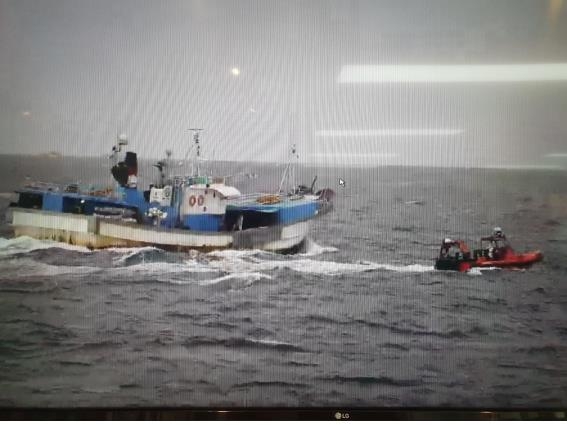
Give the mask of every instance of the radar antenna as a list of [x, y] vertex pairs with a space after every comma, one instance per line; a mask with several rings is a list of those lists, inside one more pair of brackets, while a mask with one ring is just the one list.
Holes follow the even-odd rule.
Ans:
[[112, 148], [112, 152], [109, 158], [113, 159], [115, 163], [115, 166], [118, 162], [118, 153], [122, 152], [122, 147], [128, 145], [128, 140], [126, 135], [124, 134], [117, 133], [116, 139], [116, 143]]

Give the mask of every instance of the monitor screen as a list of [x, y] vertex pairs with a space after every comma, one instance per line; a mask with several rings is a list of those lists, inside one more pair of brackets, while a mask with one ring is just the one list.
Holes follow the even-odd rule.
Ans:
[[561, 409], [567, 394], [567, 289], [565, 283], [567, 244], [567, 39], [564, 1], [407, 1], [98, 0], [0, 0], [0, 375], [2, 408], [339, 408], [378, 408]]

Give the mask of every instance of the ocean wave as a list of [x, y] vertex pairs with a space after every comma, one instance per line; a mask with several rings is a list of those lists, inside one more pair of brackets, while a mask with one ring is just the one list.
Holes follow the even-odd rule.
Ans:
[[273, 386], [277, 387], [304, 388], [309, 388], [308, 384], [296, 382], [291, 382], [275, 380], [263, 381], [255, 380], [253, 381], [248, 381], [236, 384], [231, 387], [231, 389], [241, 389], [241, 388], [249, 390], [252, 387], [268, 387]]
[[[298, 273], [314, 275], [331, 276], [369, 272], [383, 270], [404, 273], [423, 273], [433, 271], [433, 267], [418, 264], [410, 265], [401, 265], [369, 263], [344, 263], [329, 261], [321, 261], [308, 258], [282, 259], [272, 260], [232, 258], [228, 257], [223, 259], [212, 259], [205, 261], [192, 259], [179, 263], [164, 260], [158, 258], [156, 262], [135, 262], [129, 265], [127, 259], [118, 259], [118, 266], [110, 267], [52, 265], [25, 258], [18, 258], [2, 261], [2, 279], [18, 279], [43, 276], [53, 276], [73, 274], [84, 275], [96, 273], [102, 273], [101, 277], [127, 278], [139, 275], [140, 278], [151, 276], [156, 277], [158, 281], [166, 283], [212, 285], [232, 280], [242, 280], [250, 284], [263, 279], [272, 279], [268, 272], [280, 270], [291, 270]], [[201, 276], [208, 274], [223, 274], [220, 276], [197, 278], [195, 274]]]
[[219, 338], [200, 336], [196, 336], [187, 339], [182, 345], [193, 347], [200, 346], [211, 346], [218, 345], [226, 347], [239, 348], [256, 348], [271, 349], [281, 351], [285, 351], [304, 352], [305, 350], [298, 346], [290, 343], [274, 340], [247, 338], [236, 337], [234, 338]]
[[101, 251], [117, 253], [122, 253], [126, 256], [134, 255], [139, 253], [150, 252], [166, 252], [159, 248], [151, 246], [144, 246], [142, 247], [128, 247], [130, 248], [122, 247], [123, 248], [114, 247], [101, 249], [95, 251]]
[[561, 344], [554, 345], [549, 343], [535, 346], [521, 347], [516, 348], [514, 351], [520, 353], [525, 353], [529, 355], [539, 354], [543, 353], [544, 354], [558, 354], [566, 352]]
[[160, 277], [163, 277], [159, 280], [166, 282], [169, 277], [176, 276], [180, 279], [178, 283], [192, 283], [187, 280], [192, 277], [197, 277], [192, 275], [202, 276], [208, 274], [217, 274], [221, 272], [218, 268], [209, 265], [205, 263], [190, 261], [192, 262], [178, 263], [170, 263], [166, 262], [158, 263], [145, 263], [129, 266], [122, 267], [120, 270], [126, 273], [132, 272], [132, 270]]
[[474, 325], [467, 329], [448, 329], [444, 330], [428, 329], [419, 329], [399, 326], [395, 324], [394, 325], [374, 323], [374, 326], [379, 327], [383, 327], [391, 331], [392, 333], [416, 336], [436, 337], [446, 339], [464, 339], [473, 336], [484, 336], [489, 334], [487, 329], [479, 325]]
[[435, 266], [418, 264], [404, 265], [378, 264], [379, 268], [391, 271], [411, 273], [420, 273], [431, 272], [435, 271]]
[[302, 256], [315, 256], [320, 255], [326, 253], [330, 253], [339, 251], [339, 249], [331, 246], [327, 247], [319, 245], [319, 244], [310, 238], [308, 238], [305, 243], [304, 252], [297, 255]]
[[243, 281], [249, 285], [263, 279], [272, 280], [273, 278], [269, 275], [257, 272], [253, 272], [251, 273], [234, 273], [208, 280], [201, 281], [197, 281], [196, 283], [203, 286], [212, 285], [229, 281], [236, 280]]
[[277, 270], [287, 269], [306, 274], [326, 275], [330, 276], [335, 275], [356, 273], [383, 270], [399, 272], [416, 273], [430, 272], [434, 270], [434, 266], [429, 266], [418, 264], [407, 265], [381, 264], [370, 262], [344, 263], [331, 261], [316, 260], [309, 258], [304, 258], [277, 256], [277, 259], [260, 259], [256, 258], [254, 253], [244, 254], [240, 251], [224, 251], [221, 256], [215, 254], [209, 261], [209, 266], [215, 267], [219, 270], [231, 273], [246, 272], [263, 272]]
[[229, 259], [238, 259], [253, 258], [261, 256], [278, 256], [278, 254], [271, 252], [258, 249], [242, 250], [227, 249], [225, 250], [220, 250], [212, 251], [205, 255], [209, 258], [214, 259], [220, 259], [224, 258]]
[[51, 277], [72, 274], [87, 274], [101, 271], [102, 269], [98, 267], [86, 266], [71, 266], [53, 265], [39, 262], [26, 258], [17, 258], [1, 262], [1, 268], [2, 272], [0, 277], [0, 281], [19, 279], [34, 277]]
[[420, 385], [424, 382], [420, 379], [399, 379], [386, 376], [366, 376], [368, 375], [352, 376], [336, 375], [331, 377], [323, 377], [318, 379], [322, 381], [340, 383], [350, 383], [372, 385], [381, 385], [405, 387]]
[[[116, 266], [123, 266], [136, 265], [141, 263], [150, 262], [162, 262], [165, 258], [166, 252], [158, 248], [152, 247], [139, 247], [135, 248], [129, 248], [123, 251], [117, 251], [124, 253], [121, 257], [114, 259], [113, 264]], [[113, 252], [118, 252], [116, 251], [110, 251]]]
[[[159, 281], [167, 283], [168, 279], [180, 284], [195, 283], [202, 285], [212, 285], [234, 279], [252, 283], [264, 279], [272, 279], [266, 273], [271, 271], [288, 270], [306, 274], [328, 276], [351, 274], [381, 270], [406, 273], [421, 273], [433, 271], [433, 267], [419, 264], [402, 265], [367, 262], [346, 263], [310, 258], [325, 253], [336, 252], [338, 248], [321, 246], [309, 239], [305, 253], [289, 256], [258, 250], [225, 250], [204, 254], [193, 253], [186, 260], [155, 247], [111, 248], [94, 252], [106, 251], [123, 254], [112, 260], [112, 267], [69, 266], [47, 264], [31, 260], [26, 262], [21, 258], [16, 258], [17, 262], [3, 261], [2, 268], [4, 278], [22, 278], [36, 276], [53, 276], [72, 273], [79, 274], [87, 274], [97, 272], [119, 277], [123, 275], [132, 276], [133, 272], [159, 277]], [[75, 251], [93, 253], [89, 249], [57, 242], [38, 240], [24, 236], [12, 239], [0, 239], [0, 255], [8, 256], [42, 249], [59, 248]], [[223, 275], [198, 279], [191, 279], [182, 275], [188, 273], [219, 273]]]
[[22, 283], [21, 281], [13, 280], [4, 281], [0, 279], [0, 293], [11, 293], [30, 294], [47, 293], [56, 291], [59, 287], [57, 282], [49, 282], [42, 279], [41, 281], [27, 281]]
[[[160, 282], [182, 285], [195, 284], [201, 286], [207, 286], [225, 283], [230, 283], [234, 281], [241, 283], [243, 283], [248, 286], [261, 280], [272, 280], [273, 276], [258, 272], [243, 272], [241, 273], [231, 273], [208, 279], [195, 279], [195, 276], [187, 276], [186, 273], [182, 273], [172, 276], [170, 275], [163, 279], [159, 279]], [[198, 273], [208, 272], [219, 273], [219, 270], [215, 269], [206, 268], [198, 271]], [[192, 273], [191, 272], [195, 273], [194, 269], [186, 272]]]
[[474, 276], [481, 276], [483, 271], [500, 270], [500, 268], [496, 267], [488, 267], [480, 268], [474, 267], [467, 271], [468, 276], [469, 275]]
[[44, 240], [40, 240], [27, 236], [21, 236], [14, 238], [0, 238], [0, 256], [8, 256], [27, 253], [38, 250], [50, 249], [51, 248], [56, 248], [80, 252], [92, 252], [88, 248], [80, 246], [67, 244], [66, 243]]
[[410, 200], [403, 202], [407, 205], [416, 205], [421, 206], [425, 204], [425, 201], [419, 200]]

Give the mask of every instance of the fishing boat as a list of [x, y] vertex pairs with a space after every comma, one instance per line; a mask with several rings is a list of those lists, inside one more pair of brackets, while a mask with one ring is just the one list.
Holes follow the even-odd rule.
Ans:
[[481, 248], [471, 251], [464, 241], [447, 238], [442, 241], [440, 252], [435, 264], [436, 270], [449, 270], [465, 272], [473, 268], [526, 268], [543, 259], [543, 255], [541, 251], [532, 251], [524, 253], [519, 253], [515, 252], [500, 227], [496, 227], [491, 236], [481, 238]]
[[[128, 142], [124, 137], [118, 137], [111, 156], [116, 161], [110, 169], [115, 181], [114, 187], [98, 190], [84, 190], [76, 184], [63, 185], [44, 183], [29, 183], [17, 191], [18, 199], [10, 205], [11, 223], [16, 236], [26, 235], [39, 239], [48, 239], [92, 248], [153, 246], [174, 251], [196, 250], [207, 251], [223, 249], [257, 249], [281, 252], [292, 252], [298, 250], [307, 238], [310, 221], [332, 210], [334, 192], [330, 189], [315, 191], [315, 178], [310, 186], [293, 186], [289, 192], [284, 192], [284, 183], [291, 173], [292, 161], [288, 162], [278, 190], [273, 193], [255, 193], [243, 194], [234, 186], [227, 184], [227, 177], [211, 177], [200, 173], [200, 129], [193, 129], [194, 154], [193, 170], [189, 175], [167, 176], [168, 160], [157, 162], [160, 179], [145, 190], [138, 190], [138, 164], [136, 152], [127, 151], [123, 161], [118, 160]], [[298, 156], [293, 146], [292, 157]]]

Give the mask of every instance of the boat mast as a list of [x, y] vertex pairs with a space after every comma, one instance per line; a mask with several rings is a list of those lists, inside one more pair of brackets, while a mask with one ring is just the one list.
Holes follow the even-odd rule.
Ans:
[[159, 177], [158, 184], [159, 187], [164, 187], [164, 186], [166, 182], [166, 170], [168, 170], [170, 166], [170, 160], [172, 155], [172, 151], [170, 150], [166, 150], [165, 152], [167, 157], [157, 162], [157, 163], [153, 165], [158, 169], [159, 173]]
[[293, 144], [290, 153], [290, 157], [283, 174], [279, 186], [278, 193], [281, 193], [285, 182], [291, 180], [292, 180], [292, 193], [296, 192], [295, 191], [295, 176], [294, 169], [292, 163], [294, 160], [299, 158], [296, 148], [296, 144]]
[[[191, 128], [188, 130], [193, 132], [193, 141], [196, 149], [196, 153], [195, 158], [192, 165], [192, 173], [195, 177], [200, 175], [199, 163], [200, 157], [200, 140], [199, 142], [200, 132], [204, 129], [200, 128]], [[195, 172], [195, 168], [196, 170], [196, 175]]]

